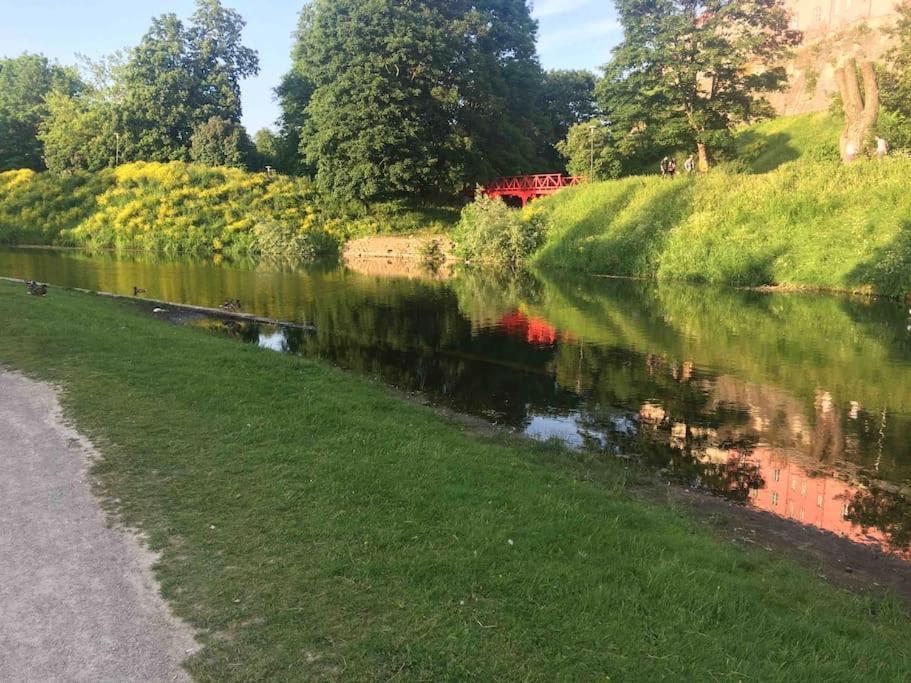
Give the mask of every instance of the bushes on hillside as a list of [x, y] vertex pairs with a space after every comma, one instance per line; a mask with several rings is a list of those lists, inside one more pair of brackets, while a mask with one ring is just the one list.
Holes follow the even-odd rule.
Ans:
[[110, 171], [95, 173], [78, 172], [60, 176], [26, 170], [19, 170], [0, 173], [0, 244], [67, 244], [59, 238], [63, 232], [78, 225], [90, 217], [97, 208], [97, 198], [114, 184], [114, 174]]
[[463, 210], [460, 221], [453, 236], [457, 246], [457, 252], [463, 259], [495, 265], [517, 265], [524, 261], [543, 244], [545, 236], [544, 224], [537, 215], [530, 211], [517, 211], [508, 207], [501, 198], [494, 199], [479, 193], [475, 201]]
[[58, 175], [15, 172], [0, 174], [0, 241], [8, 243], [34, 243], [101, 248], [133, 248], [167, 252], [199, 252], [224, 251], [240, 254], [254, 254], [264, 250], [274, 253], [284, 238], [288, 242], [280, 248], [285, 255], [312, 256], [336, 250], [343, 226], [319, 213], [311, 186], [304, 180], [247, 173], [237, 169], [207, 167], [174, 162], [128, 164], [94, 174], [82, 173]]

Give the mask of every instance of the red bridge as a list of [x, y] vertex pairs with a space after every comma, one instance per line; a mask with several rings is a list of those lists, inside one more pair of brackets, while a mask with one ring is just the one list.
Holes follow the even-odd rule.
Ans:
[[484, 189], [484, 193], [491, 197], [511, 197], [519, 200], [524, 207], [532, 199], [553, 194], [566, 187], [578, 185], [584, 181], [582, 177], [570, 177], [558, 174], [547, 174], [499, 178], [488, 185]]

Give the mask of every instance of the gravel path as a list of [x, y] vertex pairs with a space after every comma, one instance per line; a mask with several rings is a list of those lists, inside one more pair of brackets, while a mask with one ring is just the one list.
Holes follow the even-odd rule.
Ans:
[[190, 629], [170, 614], [150, 570], [154, 557], [143, 548], [136, 536], [122, 529], [109, 528], [104, 514], [89, 488], [88, 463], [95, 455], [87, 441], [64, 424], [55, 391], [49, 386], [0, 369], [0, 681], [162, 681], [189, 680], [180, 663], [197, 648]]

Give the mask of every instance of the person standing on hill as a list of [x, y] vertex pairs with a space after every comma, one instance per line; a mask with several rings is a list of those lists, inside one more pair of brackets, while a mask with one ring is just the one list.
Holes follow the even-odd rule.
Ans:
[[660, 171], [662, 176], [667, 176], [668, 174], [670, 161], [669, 157], [665, 156], [660, 163]]
[[887, 141], [883, 138], [878, 136], [876, 138], [876, 148], [877, 158], [881, 159], [888, 155], [889, 149]]
[[667, 173], [670, 178], [672, 178], [675, 176], [677, 168], [676, 161], [674, 158], [669, 158], [667, 166]]
[[855, 146], [853, 142], [848, 142], [845, 148], [845, 158], [847, 163], [853, 163], [855, 159], [857, 151]]
[[684, 167], [687, 175], [691, 175], [695, 171], [696, 167], [696, 162], [694, 154], [690, 154], [685, 161]]

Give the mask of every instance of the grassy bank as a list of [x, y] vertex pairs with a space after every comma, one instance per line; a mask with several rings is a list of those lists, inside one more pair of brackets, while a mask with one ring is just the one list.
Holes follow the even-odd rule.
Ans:
[[736, 155], [751, 173], [765, 173], [776, 169], [786, 163], [802, 159], [806, 161], [837, 161], [839, 157], [839, 140], [844, 120], [827, 112], [820, 112], [794, 116], [780, 117], [749, 126], [740, 131], [736, 140]]
[[685, 280], [750, 286], [778, 285], [871, 292], [900, 296], [911, 290], [911, 200], [906, 182], [911, 173], [911, 160], [894, 158], [879, 162], [860, 162], [847, 168], [838, 162], [800, 159], [764, 174], [735, 173], [719, 169], [703, 177], [667, 180], [656, 177], [637, 177], [573, 188], [541, 201], [534, 211], [544, 215], [550, 228], [547, 241], [533, 259], [538, 265], [589, 273]]
[[152, 320], [133, 306], [54, 289], [46, 300], [28, 297], [22, 287], [0, 283], [0, 361], [63, 386], [66, 410], [106, 455], [97, 469], [102, 488], [129, 522], [143, 528], [162, 557], [158, 570], [166, 595], [180, 615], [206, 631], [206, 646], [189, 667], [202, 680], [334, 678], [478, 679], [761, 679], [907, 680], [911, 659], [904, 646], [911, 623], [893, 604], [848, 596], [779, 559], [723, 545], [673, 511], [635, 501], [624, 492], [626, 473], [620, 465], [587, 461], [551, 447], [478, 440], [426, 409], [405, 403], [376, 386], [316, 363], [276, 354]]
[[36, 244], [201, 253], [215, 252], [300, 257], [336, 252], [340, 243], [353, 235], [437, 230], [458, 218], [455, 210], [442, 207], [422, 207], [399, 203], [379, 204], [368, 209], [326, 205], [304, 179], [173, 162], [169, 163], [131, 163], [96, 173], [50, 174], [25, 170], [0, 173], [0, 244]]

